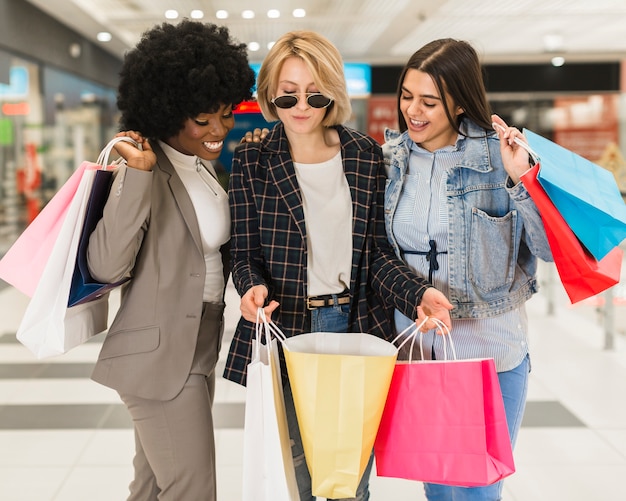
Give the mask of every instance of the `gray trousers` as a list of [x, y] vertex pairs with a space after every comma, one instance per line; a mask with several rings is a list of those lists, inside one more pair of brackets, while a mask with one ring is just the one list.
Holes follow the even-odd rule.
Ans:
[[167, 401], [149, 400], [129, 395], [119, 394], [133, 418], [135, 434], [135, 456], [133, 461], [135, 476], [130, 485], [129, 501], [216, 501], [216, 480], [215, 449], [212, 410], [215, 387], [215, 369], [220, 349], [223, 330], [223, 305], [205, 303], [203, 311], [196, 351], [190, 374], [182, 390], [174, 399]]

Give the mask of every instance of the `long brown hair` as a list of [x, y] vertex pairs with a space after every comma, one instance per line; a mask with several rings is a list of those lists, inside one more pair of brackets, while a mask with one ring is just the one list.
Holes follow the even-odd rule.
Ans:
[[[400, 131], [407, 131], [407, 125], [403, 115], [400, 110], [402, 87], [407, 71], [411, 69], [419, 70], [431, 76], [439, 91], [446, 114], [451, 125], [456, 132], [460, 134], [459, 125], [459, 119], [465, 116], [486, 130], [491, 130], [491, 109], [487, 99], [482, 69], [477, 53], [468, 42], [448, 38], [432, 41], [424, 46], [412, 55], [404, 67], [400, 76], [397, 93], [397, 109]], [[446, 93], [451, 96], [455, 105], [460, 107], [465, 111], [457, 117], [452, 113], [445, 98]]]

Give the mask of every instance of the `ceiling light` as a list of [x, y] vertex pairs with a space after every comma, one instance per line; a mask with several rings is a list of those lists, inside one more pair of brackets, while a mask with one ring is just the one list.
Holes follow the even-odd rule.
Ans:
[[548, 34], [543, 37], [544, 49], [549, 52], [557, 51], [563, 49], [563, 36], [556, 34]]
[[252, 19], [256, 16], [255, 15], [254, 11], [250, 10], [244, 10], [241, 15], [245, 19]]
[[551, 62], [553, 66], [558, 67], [563, 66], [565, 62], [565, 58], [561, 56], [556, 56], [551, 59]]
[[192, 10], [190, 14], [190, 17], [193, 19], [202, 19], [204, 16], [204, 14], [202, 10]]
[[306, 16], [306, 12], [305, 10], [301, 8], [296, 8], [298, 9], [294, 9], [292, 13], [293, 17], [300, 18], [302, 18]]
[[267, 44], [267, 49], [269, 50], [275, 45], [275, 41], [272, 41]]
[[176, 19], [180, 16], [179, 15], [178, 11], [172, 9], [165, 11], [165, 18], [168, 19]]
[[260, 44], [257, 42], [250, 42], [248, 45], [248, 49], [251, 51], [255, 52], [259, 50], [260, 48]]
[[218, 10], [215, 15], [217, 19], [227, 19], [229, 16], [228, 12], [225, 10]]
[[79, 58], [82, 52], [81, 44], [77, 43], [71, 43], [69, 47], [69, 52], [72, 58]]
[[99, 32], [97, 35], [97, 40], [101, 42], [107, 42], [111, 41], [112, 37], [111, 33], [107, 32]]
[[276, 9], [269, 9], [267, 13], [267, 17], [272, 19], [279, 18], [280, 16], [280, 11]]

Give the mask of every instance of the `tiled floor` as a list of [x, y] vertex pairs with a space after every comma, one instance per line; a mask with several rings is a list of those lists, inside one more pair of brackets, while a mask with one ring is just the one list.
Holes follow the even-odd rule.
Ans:
[[[588, 303], [571, 307], [557, 283], [554, 303], [548, 300], [548, 286], [528, 304], [531, 331], [532, 369], [528, 407], [515, 453], [517, 472], [506, 480], [504, 501], [626, 501], [626, 316], [624, 303], [615, 305], [615, 336], [613, 350], [605, 349], [606, 338], [594, 306]], [[39, 361], [15, 340], [15, 333], [28, 299], [8, 286], [0, 291], [0, 501], [120, 501], [125, 499], [132, 472], [133, 439], [129, 418], [116, 393], [91, 381], [88, 376], [99, 349], [98, 338], [60, 357]], [[216, 412], [219, 501], [238, 501], [241, 489], [241, 462], [245, 389], [219, 378], [217, 385]], [[373, 476], [371, 480], [372, 501], [420, 501], [425, 500], [420, 483]], [[238, 297], [229, 288], [226, 333], [231, 333], [238, 316]], [[615, 288], [618, 297], [626, 297], [622, 285]], [[543, 267], [543, 278], [548, 277], [550, 269]]]

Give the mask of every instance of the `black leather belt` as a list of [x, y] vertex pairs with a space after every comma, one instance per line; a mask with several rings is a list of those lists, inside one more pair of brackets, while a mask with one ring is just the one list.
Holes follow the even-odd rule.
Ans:
[[338, 305], [350, 304], [350, 295], [348, 291], [345, 291], [339, 294], [332, 294], [310, 297], [306, 298], [306, 303], [307, 309], [311, 310], [323, 307], [333, 306], [335, 303], [335, 298]]

